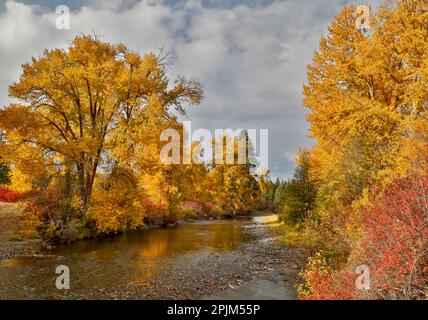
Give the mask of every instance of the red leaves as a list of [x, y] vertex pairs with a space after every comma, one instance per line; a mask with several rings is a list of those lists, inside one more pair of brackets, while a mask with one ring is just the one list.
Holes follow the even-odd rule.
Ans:
[[202, 217], [202, 216], [216, 213], [219, 209], [215, 204], [208, 202], [207, 202], [194, 199], [193, 200], [189, 200], [183, 201], [180, 203], [181, 208], [187, 210], [192, 210], [192, 212], [196, 214], [198, 217]]
[[24, 198], [25, 194], [24, 193], [16, 192], [13, 191], [6, 188], [0, 188], [0, 201], [7, 202], [15, 202]]
[[[351, 253], [347, 264], [340, 270], [331, 270], [325, 258], [320, 254], [310, 259], [306, 270], [302, 273], [305, 283], [300, 289], [300, 299], [352, 299], [364, 297], [377, 298], [388, 298], [413, 299], [424, 298], [426, 287], [428, 283], [428, 174], [422, 175], [412, 175], [403, 179], [396, 179], [390, 186], [363, 209], [363, 217], [362, 224], [363, 238], [351, 248]], [[360, 291], [355, 287], [356, 274], [354, 270], [357, 265], [367, 265], [370, 269], [370, 291]], [[378, 194], [379, 190], [372, 189], [372, 194]]]
[[394, 181], [381, 196], [376, 199], [373, 204], [364, 210], [364, 222], [365, 238], [362, 244], [362, 248], [368, 262], [372, 267], [373, 284], [381, 291], [389, 291], [394, 290], [405, 298], [414, 297], [422, 285], [428, 283], [428, 274], [426, 270], [428, 258], [428, 175], [413, 175], [404, 179]]
[[197, 200], [189, 200], [181, 202], [181, 206], [185, 209], [189, 209], [199, 216], [203, 215], [204, 213], [204, 207], [203, 203]]
[[347, 272], [339, 274], [323, 274], [318, 270], [313, 270], [310, 274], [306, 279], [311, 286], [312, 291], [312, 295], [301, 295], [298, 297], [302, 300], [353, 300], [355, 293], [355, 280], [357, 276], [353, 274]]

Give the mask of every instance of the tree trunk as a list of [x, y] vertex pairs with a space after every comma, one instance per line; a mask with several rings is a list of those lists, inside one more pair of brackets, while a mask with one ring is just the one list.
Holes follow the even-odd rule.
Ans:
[[77, 164], [76, 167], [77, 167], [78, 175], [79, 190], [80, 204], [81, 210], [84, 211], [86, 205], [85, 204], [85, 193], [86, 195], [85, 188], [85, 178], [84, 165], [82, 164]]

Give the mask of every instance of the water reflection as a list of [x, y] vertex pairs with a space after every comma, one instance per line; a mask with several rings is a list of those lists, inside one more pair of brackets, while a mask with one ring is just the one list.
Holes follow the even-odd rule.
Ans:
[[59, 294], [55, 287], [55, 267], [61, 263], [70, 266], [72, 290], [83, 293], [89, 290], [107, 289], [115, 286], [137, 281], [141, 281], [173, 267], [175, 259], [189, 259], [187, 263], [192, 263], [192, 253], [204, 250], [213, 250], [220, 251], [233, 250], [242, 243], [249, 240], [249, 236], [242, 232], [240, 226], [241, 222], [236, 220], [223, 220], [179, 225], [174, 228], [140, 232], [134, 232], [111, 238], [101, 240], [81, 241], [68, 246], [59, 247], [44, 253], [49, 256], [39, 257], [17, 258], [0, 261], [0, 299], [23, 298], [52, 298]]

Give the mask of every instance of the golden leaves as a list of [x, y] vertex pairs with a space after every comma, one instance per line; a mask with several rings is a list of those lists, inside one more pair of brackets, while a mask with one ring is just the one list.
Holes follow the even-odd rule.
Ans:
[[138, 53], [128, 51], [124, 45], [113, 45], [90, 36], [83, 35], [75, 38], [68, 49], [45, 50], [42, 56], [23, 66], [23, 72], [19, 81], [10, 86], [9, 92], [12, 97], [20, 100], [20, 104], [11, 105], [0, 111], [0, 129], [7, 131], [8, 148], [16, 152], [9, 157], [12, 162], [31, 162], [35, 157], [50, 163], [55, 170], [62, 170], [66, 163], [71, 163], [77, 171], [80, 195], [85, 206], [90, 200], [93, 184], [99, 165], [112, 162], [141, 174], [149, 169], [159, 168], [160, 132], [167, 127], [176, 128], [180, 127], [173, 109], [184, 111], [185, 105], [199, 103], [202, 96], [202, 88], [198, 82], [181, 78], [170, 89], [165, 67], [156, 55], [150, 53], [142, 56]]
[[[406, 143], [403, 139], [411, 131], [416, 134], [416, 127], [403, 110], [423, 110], [427, 100], [426, 87], [426, 80], [423, 74], [426, 67], [426, 58], [424, 52], [427, 52], [428, 34], [426, 26], [420, 23], [427, 20], [427, 13], [420, 14], [422, 3], [412, 1], [412, 5], [406, 6], [401, 2], [394, 7], [384, 7], [373, 16], [371, 35], [367, 36], [361, 33], [354, 25], [354, 7], [347, 7], [334, 19], [329, 29], [329, 35], [321, 40], [319, 52], [315, 53], [312, 65], [308, 67], [308, 84], [304, 89], [305, 98], [304, 103], [310, 110], [308, 117], [311, 127], [312, 136], [318, 140], [313, 157], [328, 157], [314, 161], [324, 164], [323, 169], [317, 173], [325, 177], [333, 172], [337, 172], [337, 159], [350, 160], [342, 157], [345, 149], [355, 148], [360, 155], [360, 165], [369, 166], [373, 171], [382, 170], [389, 166], [394, 166], [402, 145]], [[417, 118], [428, 126], [422, 115], [418, 114]]]

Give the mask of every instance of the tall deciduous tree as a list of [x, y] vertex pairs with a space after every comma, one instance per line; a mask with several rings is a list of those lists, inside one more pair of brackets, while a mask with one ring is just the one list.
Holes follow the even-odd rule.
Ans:
[[18, 82], [12, 84], [9, 89], [10, 96], [19, 100], [19, 104], [12, 104], [0, 111], [0, 128], [7, 132], [8, 148], [7, 157], [18, 164], [35, 164], [42, 161], [44, 168], [56, 167], [72, 163], [77, 176], [81, 206], [84, 211], [90, 202], [95, 177], [102, 161], [108, 159], [126, 168], [132, 167], [142, 154], [148, 154], [152, 150], [145, 140], [149, 142], [159, 141], [159, 132], [150, 130], [155, 127], [159, 128], [177, 124], [173, 109], [180, 113], [184, 113], [184, 103], [198, 104], [202, 97], [202, 89], [198, 82], [181, 78], [171, 85], [166, 75], [165, 66], [161, 58], [153, 54], [140, 55], [130, 51], [123, 45], [114, 45], [90, 36], [77, 36], [67, 50], [60, 49], [46, 50], [40, 58], [33, 58], [31, 63], [24, 64], [22, 76]]
[[[308, 69], [308, 81], [304, 89], [305, 98], [304, 103], [308, 109], [312, 135], [318, 141], [310, 153], [310, 174], [316, 179], [318, 187], [315, 204], [317, 224], [313, 227], [319, 237], [318, 246], [342, 268], [336, 272], [331, 272], [322, 265], [309, 264], [304, 277], [309, 284], [315, 297], [352, 298], [350, 294], [349, 275], [355, 276], [355, 257], [361, 258], [356, 265], [363, 263], [370, 266], [373, 280], [372, 288], [382, 288], [374, 294], [384, 297], [396, 296], [405, 298], [426, 297], [426, 277], [419, 265], [426, 265], [427, 250], [426, 215], [426, 153], [428, 149], [428, 93], [427, 88], [428, 72], [428, 0], [397, 0], [383, 6], [376, 12], [372, 12], [371, 26], [369, 32], [358, 30], [356, 22], [356, 7], [346, 7], [332, 22], [327, 36], [321, 39], [319, 50], [315, 53], [312, 64]], [[316, 257], [313, 261], [323, 261]]]
[[311, 134], [316, 140], [316, 146], [311, 152], [311, 170], [314, 176], [323, 182], [320, 194], [330, 199], [325, 211], [331, 211], [331, 205], [345, 202], [349, 203], [358, 198], [370, 182], [380, 182], [386, 184], [398, 173], [404, 175], [426, 145], [427, 141], [428, 114], [426, 85], [427, 77], [426, 70], [427, 60], [426, 56], [428, 39], [428, 0], [418, 1], [400, 1], [392, 6], [383, 6], [376, 14], [372, 14], [371, 29], [369, 33], [363, 32], [357, 28], [355, 7], [346, 7], [332, 22], [327, 36], [321, 39], [319, 50], [314, 54], [313, 62], [308, 69], [308, 81], [304, 88], [304, 104], [309, 110], [308, 119], [311, 125]]
[[[251, 143], [246, 132], [242, 132], [239, 137], [233, 137], [221, 136], [214, 142], [217, 162], [213, 164], [208, 176], [208, 186], [210, 195], [222, 210], [233, 215], [241, 211], [247, 211], [253, 209], [259, 191], [259, 187], [255, 178], [252, 173], [255, 159]], [[239, 153], [245, 145], [245, 159], [244, 163], [239, 163]], [[228, 154], [231, 156], [231, 164], [227, 162]], [[223, 163], [219, 163], [218, 159], [223, 159]], [[228, 139], [232, 143], [226, 143]]]

